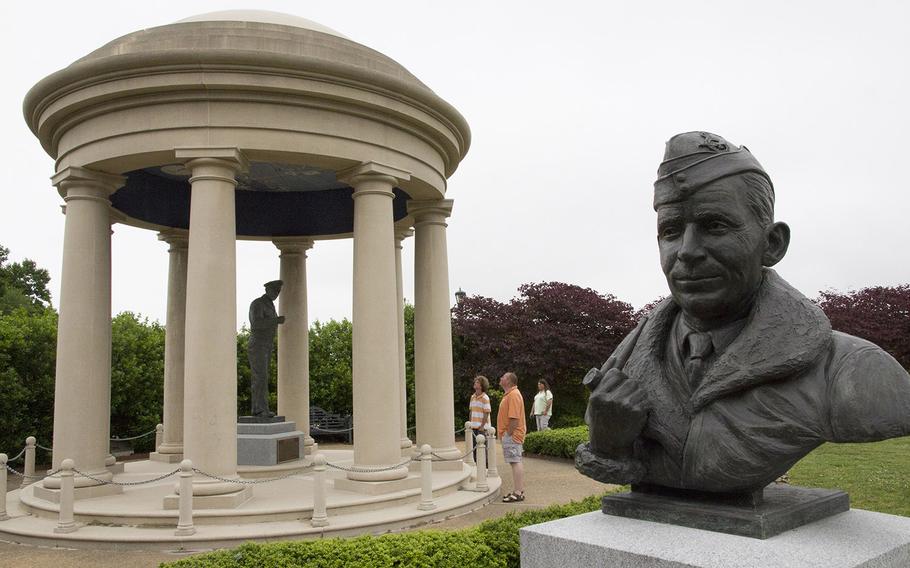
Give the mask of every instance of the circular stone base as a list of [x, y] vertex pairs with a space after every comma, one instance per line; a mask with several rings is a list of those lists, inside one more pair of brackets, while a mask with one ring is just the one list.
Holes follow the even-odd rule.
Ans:
[[[195, 535], [176, 537], [177, 511], [163, 509], [163, 498], [174, 493], [176, 476], [149, 484], [125, 487], [122, 494], [75, 501], [76, 532], [64, 534], [54, 533], [59, 510], [57, 505], [35, 497], [31, 486], [7, 494], [7, 506], [11, 519], [0, 524], [0, 539], [25, 544], [79, 548], [124, 548], [152, 550], [200, 550], [233, 546], [248, 540], [297, 539], [384, 533], [440, 520], [469, 512], [495, 499], [499, 493], [500, 479], [489, 479], [490, 490], [478, 493], [471, 479], [471, 468], [466, 465], [459, 471], [433, 472], [435, 510], [419, 511], [420, 489], [408, 489], [376, 495], [341, 490], [334, 488], [334, 480], [344, 478], [344, 472], [331, 468], [327, 470], [326, 490], [329, 525], [315, 528], [310, 523], [313, 509], [313, 485], [312, 469], [298, 472], [285, 479], [253, 485], [253, 497], [236, 509], [203, 509], [194, 511]], [[121, 482], [151, 479], [173, 470], [171, 465], [158, 462], [141, 461], [127, 463], [125, 472], [114, 479]], [[324, 452], [330, 463], [348, 467], [354, 461], [351, 450], [329, 450]]]

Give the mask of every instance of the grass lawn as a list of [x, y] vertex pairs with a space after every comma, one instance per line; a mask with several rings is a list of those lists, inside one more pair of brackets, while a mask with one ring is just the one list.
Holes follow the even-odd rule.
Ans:
[[842, 489], [850, 494], [851, 507], [910, 517], [910, 436], [873, 443], [857, 444], [824, 444], [795, 465], [790, 472], [791, 484], [806, 486]]

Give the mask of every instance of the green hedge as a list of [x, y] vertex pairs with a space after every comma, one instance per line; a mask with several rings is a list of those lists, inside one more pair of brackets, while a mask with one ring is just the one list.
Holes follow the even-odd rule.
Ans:
[[454, 531], [425, 530], [408, 533], [356, 537], [348, 539], [338, 538], [265, 544], [247, 543], [236, 548], [199, 555], [160, 565], [172, 568], [334, 568], [351, 567], [378, 568], [411, 566], [421, 568], [463, 568], [467, 566], [478, 568], [519, 568], [520, 558], [519, 528], [600, 509], [600, 496], [591, 496], [582, 501], [519, 513], [510, 513], [501, 518], [485, 521], [476, 527]]
[[587, 425], [573, 427], [553, 429], [540, 432], [532, 432], [528, 433], [523, 444], [525, 452], [563, 458], [574, 458], [576, 448], [579, 444], [587, 442], [590, 436]]

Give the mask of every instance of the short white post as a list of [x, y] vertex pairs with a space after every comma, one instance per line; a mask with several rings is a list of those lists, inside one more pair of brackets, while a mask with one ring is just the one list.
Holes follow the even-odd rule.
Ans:
[[432, 481], [432, 450], [430, 445], [425, 444], [420, 447], [421, 475], [421, 500], [418, 509], [427, 511], [435, 509], [437, 505], [433, 502]]
[[487, 492], [489, 488], [487, 481], [487, 464], [486, 437], [482, 435], [477, 435], [477, 464], [476, 491]]
[[177, 536], [189, 536], [196, 533], [193, 522], [193, 478], [194, 474], [192, 461], [188, 459], [183, 459], [180, 465], [179, 484], [179, 513], [178, 524], [174, 534]]
[[35, 471], [36, 451], [36, 438], [33, 436], [28, 436], [25, 441], [24, 470], [23, 472], [22, 487], [30, 484], [36, 481]]
[[62, 460], [60, 471], [60, 476], [61, 482], [58, 525], [54, 528], [54, 533], [67, 533], [74, 532], [77, 528], [74, 518], [74, 461], [69, 458]]
[[4, 521], [9, 519], [6, 508], [7, 486], [7, 468], [8, 456], [4, 453], [0, 453], [0, 488], [2, 488], [2, 493], [0, 493], [0, 521]]
[[487, 439], [488, 442], [487, 447], [488, 464], [487, 469], [487, 477], [497, 478], [499, 476], [497, 466], [496, 429], [490, 425], [487, 429], [488, 434]]
[[470, 421], [465, 423], [465, 438], [466, 450], [465, 463], [472, 466], [475, 462], [473, 455], [473, 446], [474, 444], [471, 423]]
[[162, 446], [163, 442], [164, 432], [164, 428], [163, 424], [156, 424], [155, 433], [155, 451], [157, 452], [160, 447]]
[[314, 469], [313, 480], [313, 492], [314, 506], [311, 521], [311, 526], [316, 527], [323, 527], [329, 524], [327, 515], [326, 500], [326, 458], [320, 451], [313, 456]]

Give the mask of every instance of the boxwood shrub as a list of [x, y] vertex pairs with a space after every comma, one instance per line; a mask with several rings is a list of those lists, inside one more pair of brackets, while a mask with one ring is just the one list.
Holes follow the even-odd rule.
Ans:
[[589, 431], [586, 425], [575, 427], [554, 429], [538, 432], [529, 432], [524, 441], [524, 452], [563, 458], [574, 458], [576, 447], [580, 444], [588, 441]]
[[584, 513], [600, 509], [600, 496], [591, 496], [581, 501], [518, 513], [510, 513], [501, 518], [485, 521], [476, 527], [451, 531], [429, 530], [373, 536], [259, 544], [247, 543], [235, 548], [198, 555], [160, 565], [169, 568], [396, 568], [404, 566], [422, 568], [463, 568], [467, 566], [478, 568], [519, 568], [520, 559], [519, 528], [526, 526]]

